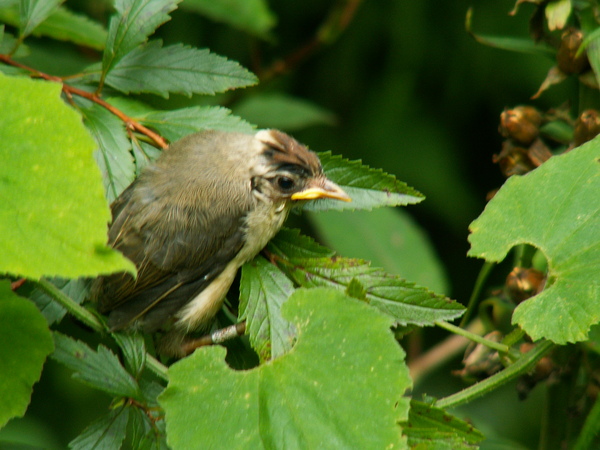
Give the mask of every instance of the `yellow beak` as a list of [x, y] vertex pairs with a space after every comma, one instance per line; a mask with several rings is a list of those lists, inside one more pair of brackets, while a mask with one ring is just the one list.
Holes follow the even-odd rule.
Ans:
[[328, 198], [347, 202], [351, 202], [351, 198], [336, 184], [324, 177], [321, 177], [314, 180], [302, 191], [295, 193], [291, 196], [291, 200], [310, 200]]

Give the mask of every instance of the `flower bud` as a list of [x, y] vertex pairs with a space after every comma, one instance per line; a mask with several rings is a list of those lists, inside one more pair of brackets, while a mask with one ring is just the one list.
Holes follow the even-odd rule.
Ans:
[[506, 286], [508, 293], [512, 299], [518, 303], [535, 295], [542, 291], [544, 287], [546, 279], [544, 273], [535, 269], [515, 267], [506, 278]]
[[583, 52], [577, 56], [578, 51], [584, 38], [583, 34], [580, 30], [573, 28], [569, 28], [562, 33], [560, 45], [557, 54], [557, 64], [560, 70], [566, 74], [579, 74], [588, 68], [589, 64], [586, 52]]
[[539, 136], [539, 127], [542, 121], [542, 116], [535, 108], [528, 106], [519, 106], [512, 109], [508, 109], [501, 113], [499, 129], [500, 134], [505, 137], [511, 139], [517, 143], [527, 146], [533, 142]]
[[594, 110], [585, 110], [578, 118], [575, 124], [574, 135], [574, 145], [576, 147], [592, 139], [600, 133], [600, 119], [598, 111]]
[[505, 140], [503, 144], [502, 151], [497, 155], [493, 155], [492, 161], [499, 164], [500, 169], [504, 176], [509, 177], [513, 175], [521, 175], [533, 170], [536, 166], [533, 164], [528, 155], [528, 149], [516, 146], [509, 140]]

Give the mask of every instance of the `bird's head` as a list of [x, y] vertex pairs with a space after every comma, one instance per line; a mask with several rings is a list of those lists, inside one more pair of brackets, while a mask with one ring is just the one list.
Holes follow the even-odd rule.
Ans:
[[284, 133], [276, 130], [259, 130], [254, 137], [261, 147], [262, 162], [253, 181], [253, 188], [259, 192], [274, 200], [297, 201], [327, 198], [351, 202], [350, 197], [336, 184], [325, 176], [318, 156], [296, 140]]

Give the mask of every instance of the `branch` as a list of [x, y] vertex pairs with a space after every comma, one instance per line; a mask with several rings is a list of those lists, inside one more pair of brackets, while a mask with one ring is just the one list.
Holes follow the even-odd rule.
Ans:
[[48, 81], [56, 82], [61, 84], [63, 92], [68, 96], [76, 95], [87, 99], [102, 106], [123, 121], [128, 129], [134, 130], [149, 137], [159, 148], [164, 149], [168, 146], [165, 140], [160, 135], [149, 129], [102, 99], [97, 94], [88, 92], [84, 90], [66, 84], [62, 78], [44, 73], [13, 60], [10, 55], [0, 54], [0, 62], [26, 70], [34, 77], [41, 78]]

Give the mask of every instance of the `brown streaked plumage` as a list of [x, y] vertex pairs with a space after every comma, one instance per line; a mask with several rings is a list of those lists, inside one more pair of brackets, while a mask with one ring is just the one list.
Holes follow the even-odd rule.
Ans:
[[254, 135], [213, 131], [192, 134], [173, 144], [126, 189], [112, 205], [113, 220], [109, 230], [109, 243], [134, 262], [138, 270], [137, 278], [121, 273], [98, 278], [92, 286], [92, 299], [96, 300], [100, 311], [109, 315], [109, 326], [114, 330], [135, 326], [150, 332], [172, 327], [177, 338], [162, 349], [165, 354], [177, 354], [178, 343], [186, 333], [206, 327], [218, 311], [239, 267], [258, 253], [282, 226], [294, 201], [328, 197], [349, 202], [349, 197], [337, 186], [324, 176], [319, 159], [315, 154], [286, 134], [275, 130], [261, 130]]

